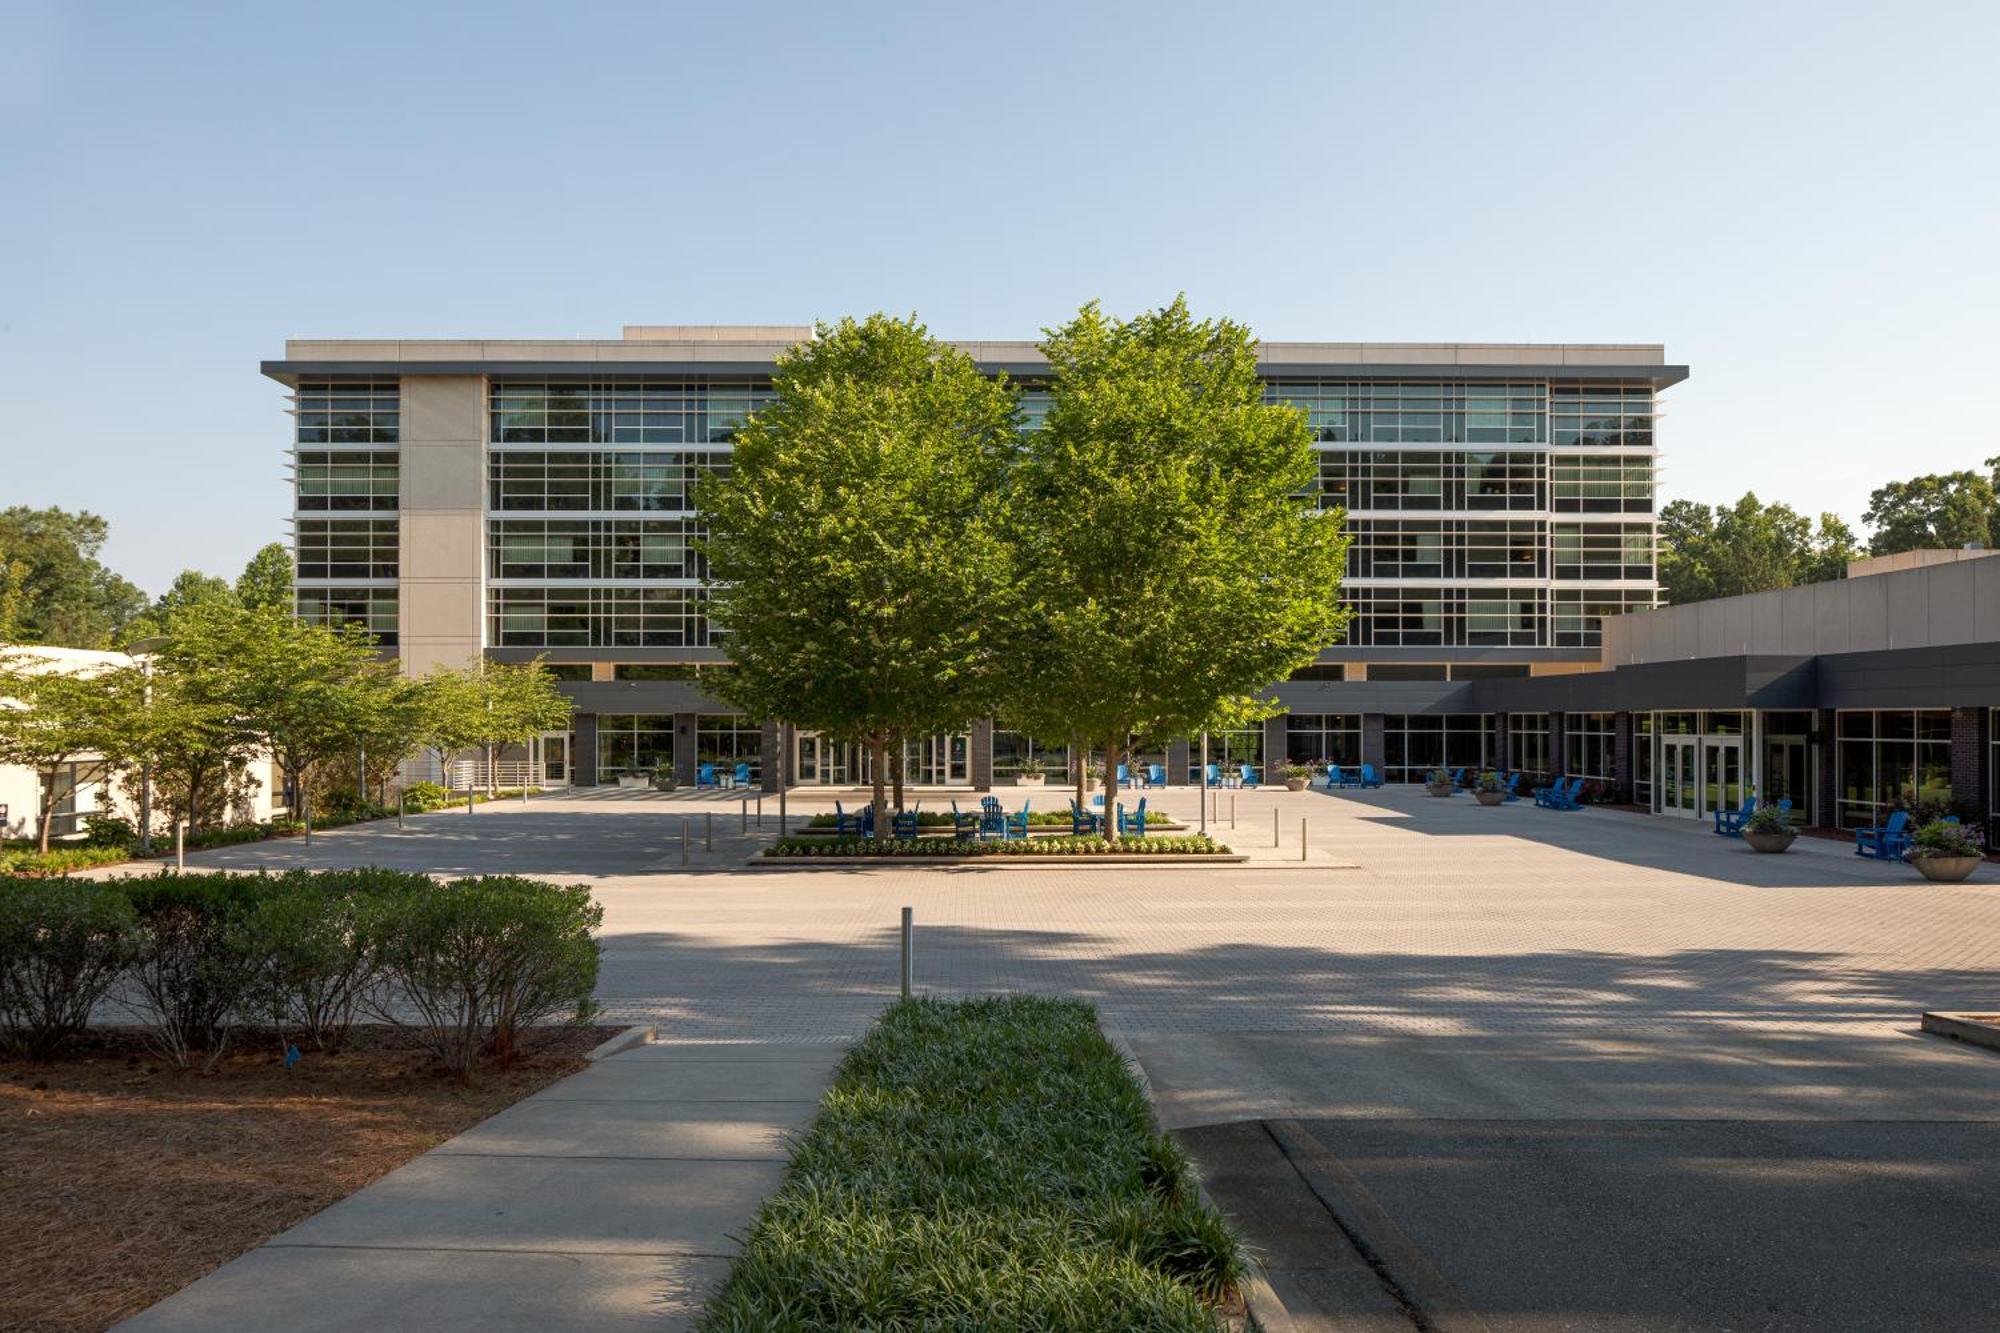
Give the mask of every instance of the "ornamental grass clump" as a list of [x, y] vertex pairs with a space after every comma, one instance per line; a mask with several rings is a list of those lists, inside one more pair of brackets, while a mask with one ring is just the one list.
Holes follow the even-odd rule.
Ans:
[[1146, 1097], [1083, 1003], [1029, 997], [949, 1002], [922, 1000], [896, 1004], [845, 1061], [781, 1188], [761, 1206], [730, 1277], [699, 1325], [710, 1333], [831, 1328], [967, 1328], [1010, 1330], [1218, 1330], [1216, 1303], [1232, 1293], [1245, 1272], [1241, 1240], [1221, 1217], [1201, 1203], [1191, 1167], [1180, 1149], [1154, 1126]]

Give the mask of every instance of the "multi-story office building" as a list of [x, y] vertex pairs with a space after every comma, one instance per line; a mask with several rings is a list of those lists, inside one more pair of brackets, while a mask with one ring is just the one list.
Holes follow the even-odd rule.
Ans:
[[[605, 342], [296, 341], [264, 371], [294, 389], [299, 606], [302, 616], [365, 624], [416, 673], [475, 657], [548, 659], [565, 677], [578, 709], [573, 735], [546, 738], [545, 776], [589, 784], [634, 767], [744, 758], [770, 783], [781, 738], [791, 781], [840, 784], [860, 779], [860, 757], [848, 748], [737, 716], [701, 687], [701, 674], [727, 662], [706, 620], [692, 487], [702, 472], [727, 466], [734, 429], [767, 398], [774, 357], [812, 332], [805, 327], [632, 328]], [[1305, 409], [1320, 452], [1323, 502], [1347, 509], [1353, 538], [1347, 587], [1355, 612], [1347, 637], [1278, 693], [1290, 710], [1260, 729], [1210, 737], [1211, 759], [1230, 765], [1296, 758], [1350, 763], [1372, 754], [1398, 782], [1437, 762], [1482, 762], [1501, 742], [1494, 717], [1437, 711], [1423, 686], [1576, 670], [1596, 663], [1603, 617], [1654, 605], [1655, 424], [1660, 391], [1686, 376], [1657, 346], [1266, 343], [1260, 353], [1269, 396]], [[1001, 723], [912, 745], [908, 771], [922, 781], [986, 786], [1047, 753], [1034, 739], [1009, 732]], [[968, 343], [980, 363], [1022, 382], [1028, 423], [1039, 417], [1044, 362], [1031, 342]], [[1188, 746], [1156, 756], [1182, 779], [1197, 761]]]
[[[1260, 727], [1206, 738], [1218, 764], [1374, 763], [1391, 783], [1416, 780], [1429, 768], [1486, 765], [1586, 777], [1600, 795], [1698, 819], [1755, 791], [1825, 825], [1872, 824], [1896, 801], [1949, 798], [1980, 817], [2000, 798], [2000, 563], [1981, 552], [1921, 552], [1856, 565], [1847, 581], [1654, 611], [1656, 424], [1662, 392], [1687, 375], [1655, 346], [1265, 344], [1259, 353], [1269, 396], [1304, 408], [1318, 445], [1323, 502], [1346, 508], [1353, 537], [1346, 590], [1355, 613], [1345, 638], [1274, 691], [1282, 710]], [[703, 684], [728, 658], [708, 626], [691, 488], [702, 472], [727, 467], [735, 428], [768, 397], [772, 361], [809, 328], [639, 328], [605, 341], [297, 341], [263, 370], [294, 391], [299, 613], [316, 620], [363, 623], [416, 674], [473, 659], [548, 659], [576, 704], [572, 728], [545, 737], [531, 758], [544, 781], [587, 784], [666, 764], [691, 781], [700, 762], [747, 763], [762, 784], [847, 785], [866, 776], [853, 748], [735, 712]], [[996, 721], [910, 744], [905, 773], [917, 783], [1005, 786], [1034, 759], [1062, 768], [1078, 758]], [[1029, 427], [1045, 409], [1044, 364], [1032, 343], [967, 343], [979, 363], [1021, 382]], [[1200, 777], [1191, 738], [1149, 756], [1179, 782]]]

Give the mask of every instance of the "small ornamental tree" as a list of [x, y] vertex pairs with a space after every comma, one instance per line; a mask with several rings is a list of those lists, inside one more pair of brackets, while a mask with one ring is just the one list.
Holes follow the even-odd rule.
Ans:
[[781, 358], [773, 373], [776, 401], [749, 420], [738, 434], [729, 472], [702, 479], [696, 500], [710, 533], [702, 545], [714, 580], [710, 612], [737, 667], [720, 682], [723, 695], [753, 717], [774, 717], [868, 749], [876, 834], [889, 834], [885, 793], [891, 744], [898, 736], [961, 729], [992, 706], [998, 602], [1006, 593], [1008, 562], [995, 514], [1015, 434], [1015, 400], [1005, 382], [985, 376], [968, 356], [933, 339], [917, 321], [877, 315], [819, 328], [816, 338]]
[[35, 839], [41, 852], [48, 853], [62, 774], [71, 765], [88, 760], [104, 778], [134, 749], [136, 718], [141, 705], [143, 682], [132, 669], [98, 662], [71, 663], [29, 650], [0, 656], [0, 763], [25, 767], [35, 774], [40, 797]]
[[1043, 428], [1026, 434], [1011, 486], [1009, 512], [1020, 597], [1011, 615], [1005, 715], [1038, 734], [1063, 735], [1103, 749], [1105, 814], [1116, 810], [1118, 765], [1137, 743], [1159, 743], [1225, 719], [1239, 724], [1272, 711], [1262, 692], [1339, 639], [1347, 615], [1338, 598], [1347, 547], [1340, 513], [1319, 507], [1316, 460], [1302, 412], [1265, 402], [1250, 331], [1227, 321], [1196, 321], [1179, 298], [1168, 307], [1121, 322], [1092, 304], [1047, 338], [1051, 404]]
[[493, 758], [498, 746], [526, 743], [542, 732], [567, 726], [573, 709], [539, 659], [523, 664], [484, 662], [462, 670], [440, 669], [420, 681], [422, 722], [412, 733], [438, 752], [441, 763], [455, 753], [478, 748], [486, 752], [489, 795], [496, 789]]

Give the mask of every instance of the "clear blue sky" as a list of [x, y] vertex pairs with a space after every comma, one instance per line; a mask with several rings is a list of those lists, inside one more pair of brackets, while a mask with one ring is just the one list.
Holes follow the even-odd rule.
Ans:
[[1090, 297], [1126, 313], [1187, 291], [1195, 304], [1281, 339], [1663, 341], [1694, 377], [1667, 396], [1666, 494], [1719, 501], [1745, 490], [1857, 518], [1873, 485], [1918, 471], [1975, 467], [2000, 448], [1994, 425], [2000, 272], [2000, 5], [1980, 4], [1027, 4], [46, 4], [0, 3], [0, 502], [91, 507], [112, 520], [111, 563], [152, 591], [186, 565], [229, 574], [285, 526], [283, 391], [255, 371], [290, 336], [614, 336], [623, 322], [795, 322], [875, 309], [918, 312], [943, 336], [1029, 337]]

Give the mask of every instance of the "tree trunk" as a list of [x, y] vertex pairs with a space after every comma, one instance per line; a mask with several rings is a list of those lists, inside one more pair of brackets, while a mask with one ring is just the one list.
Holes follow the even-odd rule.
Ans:
[[54, 814], [55, 790], [57, 774], [55, 769], [51, 768], [41, 777], [42, 796], [38, 835], [38, 847], [41, 854], [45, 855], [49, 852]]
[[1117, 767], [1123, 751], [1123, 745], [1116, 740], [1105, 743], [1104, 818], [1103, 825], [1106, 839], [1114, 843], [1120, 840], [1116, 817], [1118, 788]]
[[303, 844], [310, 847], [312, 830], [310, 796], [301, 775], [297, 780], [300, 797], [300, 813], [303, 826]]
[[893, 785], [893, 807], [898, 814], [903, 813], [905, 809], [905, 740], [901, 732], [892, 733], [890, 742]]
[[875, 841], [887, 842], [890, 832], [886, 802], [886, 784], [887, 750], [885, 737], [878, 732], [868, 737], [871, 761], [872, 809]]
[[1070, 749], [1075, 792], [1075, 803], [1079, 810], [1087, 809], [1088, 755], [1088, 746], [1078, 737], [1073, 736], [1070, 740]]
[[494, 799], [497, 795], [496, 750], [490, 743], [486, 748], [486, 756], [488, 768], [488, 789], [489, 799]]

